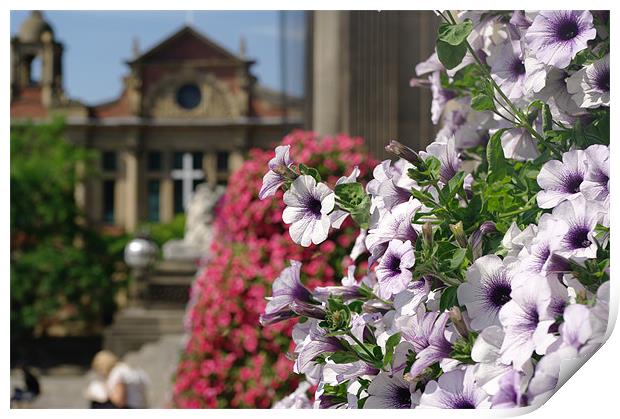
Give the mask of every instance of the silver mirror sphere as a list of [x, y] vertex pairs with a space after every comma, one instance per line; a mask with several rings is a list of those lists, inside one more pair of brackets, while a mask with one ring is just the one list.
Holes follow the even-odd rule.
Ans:
[[124, 250], [124, 257], [125, 261], [130, 268], [137, 269], [144, 269], [154, 263], [158, 255], [158, 248], [156, 244], [149, 240], [141, 238], [133, 238], [126, 246]]

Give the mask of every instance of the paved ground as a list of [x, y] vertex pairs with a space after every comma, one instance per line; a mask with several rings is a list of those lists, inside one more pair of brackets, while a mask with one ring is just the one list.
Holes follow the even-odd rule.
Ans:
[[[148, 389], [149, 406], [153, 408], [162, 408], [168, 406], [171, 394], [172, 378], [177, 362], [182, 340], [182, 335], [171, 335], [163, 337], [160, 341], [144, 345], [139, 351], [129, 354], [124, 358], [131, 366], [143, 369], [149, 377], [151, 383]], [[64, 366], [45, 371], [33, 370], [40, 379], [41, 389], [41, 394], [32, 404], [22, 407], [35, 408], [88, 408], [89, 404], [82, 394], [93, 377], [88, 371], [76, 367]], [[11, 388], [24, 386], [21, 372], [17, 370], [12, 370], [10, 380]]]
[[[82, 394], [89, 381], [89, 375], [82, 370], [72, 367], [61, 367], [45, 372], [40, 372], [35, 369], [33, 369], [39, 378], [41, 389], [41, 394], [34, 402], [25, 407], [38, 409], [39, 408], [88, 408], [88, 402], [83, 398]], [[22, 375], [20, 371], [11, 371], [11, 375], [10, 379], [11, 389], [23, 386]]]

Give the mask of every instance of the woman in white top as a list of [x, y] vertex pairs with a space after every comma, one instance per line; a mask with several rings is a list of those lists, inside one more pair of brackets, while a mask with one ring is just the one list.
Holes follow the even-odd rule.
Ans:
[[103, 378], [109, 402], [117, 408], [147, 408], [146, 395], [146, 378], [144, 373], [140, 370], [133, 369], [126, 364], [118, 360], [116, 356], [109, 351], [101, 351], [96, 354], [92, 364], [93, 369]]

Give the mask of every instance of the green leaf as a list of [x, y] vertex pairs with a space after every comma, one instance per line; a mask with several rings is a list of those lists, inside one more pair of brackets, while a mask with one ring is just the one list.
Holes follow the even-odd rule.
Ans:
[[455, 46], [460, 45], [464, 43], [471, 32], [473, 28], [473, 24], [470, 19], [466, 19], [464, 22], [456, 24], [451, 24], [445, 23], [441, 24], [438, 30], [438, 39], [450, 45]]
[[467, 49], [464, 43], [457, 45], [452, 45], [448, 43], [441, 40], [437, 40], [436, 45], [436, 49], [438, 57], [442, 64], [448, 69], [452, 69], [459, 65], [462, 61], [467, 51]]
[[439, 307], [441, 311], [447, 310], [454, 306], [458, 306], [457, 293], [458, 286], [454, 285], [456, 286], [451, 286], [444, 289], [440, 299], [440, 303]]
[[343, 364], [355, 362], [359, 360], [359, 358], [356, 354], [349, 352], [336, 352], [328, 357], [330, 360], [337, 364]]
[[364, 190], [364, 187], [359, 183], [355, 182], [353, 183], [348, 183], [344, 184], [336, 185], [335, 190], [336, 199], [338, 204], [341, 208], [346, 210], [350, 210], [356, 207], [361, 204], [364, 199], [367, 195]]
[[493, 98], [486, 94], [481, 93], [473, 97], [471, 101], [471, 106], [474, 110], [481, 111], [487, 111], [494, 110], [495, 108], [494, 102]]
[[385, 353], [383, 360], [383, 365], [384, 367], [388, 365], [392, 362], [395, 347], [400, 343], [401, 337], [401, 333], [399, 332], [391, 336], [390, 336], [386, 342]]
[[353, 220], [357, 223], [359, 227], [364, 228], [368, 228], [370, 220], [370, 212], [371, 200], [370, 196], [366, 195], [363, 199], [361, 203], [350, 211], [351, 216]]
[[507, 129], [500, 129], [489, 140], [486, 151], [488, 164], [488, 175], [487, 182], [493, 182], [502, 179], [507, 175], [509, 165], [504, 155], [504, 154], [501, 142], [501, 136]]
[[299, 167], [300, 173], [303, 175], [309, 175], [313, 177], [316, 181], [317, 182], [321, 182], [321, 177], [317, 169], [310, 167], [307, 166], [300, 162]]
[[450, 269], [453, 270], [460, 268], [465, 258], [467, 252], [467, 248], [457, 248], [450, 262]]

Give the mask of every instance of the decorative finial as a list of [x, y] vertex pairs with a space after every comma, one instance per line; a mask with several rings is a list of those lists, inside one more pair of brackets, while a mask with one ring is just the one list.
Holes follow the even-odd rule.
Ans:
[[246, 44], [246, 40], [245, 37], [242, 36], [240, 39], [239, 46], [239, 53], [240, 57], [244, 58], [246, 55], [247, 48]]
[[136, 36], [135, 36], [132, 41], [132, 54], [134, 59], [139, 57], [140, 55], [140, 51], [139, 38]]
[[187, 11], [186, 12], [186, 25], [188, 26], [192, 26], [194, 22], [194, 11], [189, 10]]

